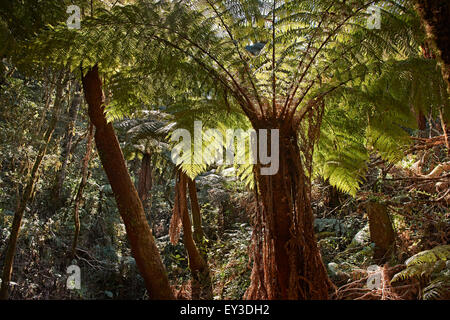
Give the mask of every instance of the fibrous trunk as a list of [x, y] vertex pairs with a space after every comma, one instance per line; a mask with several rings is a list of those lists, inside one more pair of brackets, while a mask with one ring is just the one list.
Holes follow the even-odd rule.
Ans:
[[327, 180], [326, 183], [328, 190], [328, 205], [331, 209], [335, 209], [336, 208], [340, 205], [339, 190], [334, 186], [332, 186], [329, 182], [329, 180]]
[[193, 233], [195, 242], [200, 248], [204, 249], [204, 234], [202, 226], [202, 222], [201, 213], [197, 193], [195, 180], [187, 177], [188, 186], [191, 208], [193, 224], [194, 231]]
[[191, 283], [192, 299], [212, 299], [212, 286], [209, 267], [206, 260], [204, 259], [195, 243], [192, 231], [192, 225], [187, 206], [187, 184], [188, 178], [180, 168], [177, 172], [177, 179], [176, 183], [174, 212], [171, 223], [171, 241], [175, 243], [176, 239], [175, 232], [180, 232], [173, 229], [180, 221], [183, 229], [183, 242], [188, 255], [188, 261], [192, 279]]
[[151, 210], [150, 202], [151, 202], [151, 196], [150, 192], [152, 188], [153, 180], [153, 172], [151, 160], [151, 155], [148, 153], [144, 153], [141, 163], [141, 167], [139, 172], [138, 187], [138, 193], [143, 205], [148, 218], [149, 216], [148, 212]]
[[254, 229], [252, 254], [254, 263], [251, 278], [251, 284], [245, 295], [246, 299], [327, 299], [331, 283], [328, 278], [326, 270], [323, 264], [313, 231], [313, 216], [310, 197], [310, 180], [305, 173], [298, 142], [298, 133], [294, 130], [280, 131], [279, 152], [279, 171], [273, 175], [261, 175], [257, 165], [254, 172], [256, 179], [259, 208], [254, 219]]
[[386, 205], [371, 201], [367, 205], [367, 211], [369, 219], [370, 238], [373, 243], [375, 243], [374, 256], [374, 260], [378, 263], [384, 263], [388, 260], [389, 256], [392, 252], [394, 245], [395, 237], [395, 233], [393, 229]]

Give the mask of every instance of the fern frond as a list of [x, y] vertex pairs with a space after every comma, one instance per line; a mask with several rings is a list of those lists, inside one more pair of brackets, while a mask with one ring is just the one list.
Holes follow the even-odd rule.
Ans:
[[450, 258], [450, 245], [441, 245], [429, 250], [422, 251], [406, 260], [405, 265], [406, 263], [407, 268], [400, 272], [394, 275], [391, 281], [393, 283], [413, 278], [428, 282], [428, 285], [425, 287], [423, 297], [425, 299], [434, 299], [444, 296], [448, 296], [450, 271], [448, 268], [448, 261]]
[[441, 246], [437, 246], [432, 249], [420, 252], [406, 260], [405, 264], [408, 266], [430, 263], [434, 263], [440, 260], [445, 261], [450, 260], [450, 245], [443, 245]]
[[425, 300], [450, 300], [450, 271], [442, 275], [431, 281], [429, 285], [425, 289], [424, 287], [423, 298]]

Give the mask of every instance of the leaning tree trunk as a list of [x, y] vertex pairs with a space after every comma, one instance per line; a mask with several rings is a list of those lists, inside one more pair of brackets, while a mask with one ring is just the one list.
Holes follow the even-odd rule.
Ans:
[[107, 122], [104, 113], [104, 95], [102, 89], [102, 85], [96, 65], [86, 73], [82, 80], [90, 119], [96, 128], [95, 135], [95, 140], [101, 162], [114, 193], [119, 212], [124, 222], [131, 250], [141, 274], [144, 280], [151, 299], [173, 299], [174, 297], [169, 281], [151, 230], [146, 220], [144, 210], [138, 194], [129, 175], [121, 149], [113, 128], [112, 124]]
[[[258, 208], [254, 222], [253, 245], [252, 249], [253, 267], [250, 286], [245, 295], [245, 299], [328, 299], [328, 289], [332, 286], [322, 261], [313, 230], [313, 216], [310, 195], [310, 178], [305, 174], [305, 170], [310, 171], [311, 155], [303, 158], [310, 162], [303, 163], [300, 150], [298, 136], [298, 130], [281, 128], [279, 134], [279, 171], [273, 175], [261, 175], [258, 164], [254, 171], [257, 188], [257, 196]], [[271, 123], [258, 123], [258, 128], [274, 128]], [[313, 143], [312, 134], [309, 141]]]
[[9, 295], [9, 287], [12, 275], [14, 259], [21, 224], [25, 209], [33, 193], [36, 182], [38, 179], [38, 172], [41, 164], [46, 152], [57, 123], [59, 116], [62, 102], [62, 98], [64, 86], [64, 73], [61, 71], [58, 81], [55, 98], [53, 116], [44, 135], [44, 142], [40, 147], [32, 169], [14, 215], [11, 231], [3, 267], [2, 280], [0, 292], [0, 299], [8, 299]]
[[433, 41], [438, 51], [441, 62], [441, 70], [448, 87], [448, 91], [450, 94], [450, 29], [448, 25], [450, 16], [450, 2], [447, 0], [416, 0], [416, 7], [419, 14], [425, 27], [426, 32]]

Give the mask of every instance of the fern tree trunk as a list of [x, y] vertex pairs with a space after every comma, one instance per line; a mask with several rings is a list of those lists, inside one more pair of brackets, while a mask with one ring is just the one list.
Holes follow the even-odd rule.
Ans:
[[151, 216], [148, 214], [151, 209], [151, 196], [150, 192], [152, 188], [153, 180], [153, 172], [151, 160], [151, 154], [145, 153], [142, 158], [140, 172], [139, 170], [138, 186], [137, 190], [142, 203], [144, 207], [144, 211], [147, 213], [147, 217]]
[[380, 263], [384, 263], [388, 261], [390, 254], [392, 254], [394, 247], [395, 238], [395, 234], [389, 214], [386, 205], [371, 201], [367, 205], [367, 210], [369, 221], [369, 225], [371, 241], [375, 244], [374, 254], [374, 258], [375, 262]]
[[107, 122], [104, 113], [104, 97], [97, 65], [87, 72], [82, 81], [90, 119], [96, 128], [95, 135], [95, 140], [101, 162], [113, 190], [119, 212], [124, 222], [131, 250], [141, 274], [144, 280], [151, 299], [173, 299], [174, 297], [169, 281], [151, 230], [146, 220], [144, 210], [138, 194], [130, 178], [123, 155], [113, 128], [112, 124]]
[[327, 192], [327, 204], [329, 208], [334, 209], [340, 205], [340, 196], [339, 198], [340, 193], [338, 189], [330, 184], [329, 179], [326, 179], [323, 183], [326, 188]]
[[425, 27], [426, 32], [433, 41], [438, 51], [441, 62], [441, 68], [443, 76], [448, 86], [448, 91], [450, 94], [450, 28], [448, 27], [448, 23], [450, 16], [450, 2], [447, 0], [416, 0], [416, 7], [419, 14]]
[[79, 209], [83, 199], [83, 190], [87, 183], [88, 175], [88, 167], [91, 155], [93, 135], [93, 125], [91, 122], [89, 125], [88, 132], [86, 148], [86, 152], [84, 158], [83, 157], [81, 176], [82, 176], [76, 196], [75, 200], [74, 217], [74, 223], [75, 229], [71, 252], [69, 257], [71, 261], [75, 257], [81, 225], [80, 226]]
[[175, 210], [178, 210], [178, 215], [181, 220], [183, 231], [183, 242], [187, 252], [190, 271], [191, 271], [192, 281], [191, 289], [192, 293], [192, 299], [213, 299], [212, 286], [209, 267], [206, 261], [201, 254], [194, 240], [192, 229], [191, 218], [190, 220], [187, 204], [187, 187], [188, 177], [181, 170], [177, 170], [177, 176], [175, 200]]
[[52, 136], [59, 118], [61, 108], [63, 91], [64, 87], [63, 72], [61, 72], [58, 79], [52, 117], [43, 138], [44, 142], [40, 147], [29, 176], [24, 190], [19, 201], [17, 208], [14, 214], [8, 245], [3, 266], [2, 281], [0, 291], [0, 299], [4, 300], [9, 298], [9, 287], [12, 275], [13, 266], [17, 243], [22, 220], [26, 207], [29, 202], [33, 192], [35, 184], [38, 179], [38, 172], [43, 159], [46, 154]]
[[[305, 172], [304, 163], [302, 163], [297, 130], [282, 127], [282, 125], [275, 125], [280, 129], [279, 152], [279, 171], [274, 175], [261, 175], [257, 165], [254, 172], [256, 178], [258, 209], [254, 221], [253, 244], [252, 250], [253, 266], [250, 286], [245, 294], [245, 299], [327, 299], [329, 289], [331, 285], [318, 248], [313, 230], [313, 216], [310, 195], [310, 181]], [[274, 128], [273, 124], [266, 122], [260, 122], [253, 128]]]
[[[195, 180], [194, 180], [189, 177], [187, 177], [188, 188], [192, 214], [193, 225], [194, 231], [193, 233], [194, 239], [197, 244], [201, 249], [202, 253], [206, 253], [205, 242], [205, 237], [202, 226], [202, 220], [201, 213], [197, 193]], [[204, 254], [205, 259], [206, 254]]]

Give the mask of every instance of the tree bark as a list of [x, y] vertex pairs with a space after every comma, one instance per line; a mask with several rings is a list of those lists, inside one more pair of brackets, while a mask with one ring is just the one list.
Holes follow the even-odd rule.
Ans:
[[75, 257], [76, 251], [80, 230], [79, 208], [81, 204], [83, 197], [83, 190], [87, 183], [88, 173], [88, 167], [90, 159], [92, 147], [93, 133], [93, 125], [91, 122], [89, 125], [85, 155], [83, 159], [81, 175], [82, 176], [77, 193], [75, 201], [74, 216], [74, 223], [75, 229], [71, 252], [69, 257], [71, 261]]
[[326, 188], [327, 192], [327, 204], [329, 208], [334, 209], [340, 205], [340, 200], [339, 195], [340, 193], [338, 189], [330, 184], [329, 180], [328, 179], [322, 182]]
[[378, 263], [384, 263], [388, 260], [389, 256], [392, 252], [395, 240], [395, 233], [393, 229], [391, 221], [386, 206], [376, 202], [369, 202], [367, 206], [367, 210], [369, 219], [369, 225], [371, 241], [375, 244], [374, 256], [374, 260]]
[[[274, 175], [260, 175], [259, 165], [255, 166], [254, 174], [256, 179], [258, 208], [254, 221], [253, 244], [252, 248], [253, 266], [251, 278], [251, 284], [245, 295], [245, 299], [328, 299], [328, 289], [332, 286], [323, 264], [313, 231], [313, 215], [311, 205], [309, 180], [305, 174], [298, 143], [298, 135], [296, 130], [280, 130], [279, 151], [279, 171]], [[271, 128], [271, 123], [264, 123], [258, 128]]]
[[420, 136], [422, 137], [425, 132], [426, 128], [426, 118], [422, 111], [420, 110], [419, 109], [416, 115], [417, 126], [420, 131], [421, 131]]
[[445, 143], [447, 150], [447, 155], [450, 156], [450, 144], [448, 135], [447, 130], [448, 132], [446, 121], [444, 117], [443, 107], [441, 105], [441, 107], [439, 110], [439, 115], [444, 138]]
[[152, 190], [153, 178], [153, 170], [151, 162], [151, 155], [146, 152], [143, 156], [141, 163], [141, 167], [139, 172], [138, 185], [138, 193], [148, 218], [150, 218], [149, 212], [151, 208], [148, 203], [151, 201], [151, 194], [148, 193]]
[[40, 147], [25, 187], [14, 215], [4, 263], [3, 267], [2, 280], [0, 291], [0, 299], [5, 300], [9, 298], [9, 287], [12, 275], [13, 266], [15, 253], [22, 220], [24, 212], [33, 192], [38, 176], [38, 172], [43, 159], [46, 153], [57, 122], [59, 118], [62, 101], [62, 98], [64, 86], [64, 74], [61, 70], [57, 85], [52, 118], [44, 135], [44, 142]]
[[121, 149], [113, 128], [112, 124], [107, 122], [104, 113], [104, 95], [102, 89], [102, 85], [96, 65], [86, 73], [82, 80], [86, 100], [88, 104], [88, 111], [90, 119], [96, 128], [95, 135], [95, 140], [101, 162], [113, 190], [119, 212], [124, 222], [132, 253], [136, 261], [137, 266], [144, 280], [151, 299], [175, 299], [169, 283], [168, 278], [151, 230], [146, 220], [144, 210], [138, 194], [129, 175]]
[[204, 234], [202, 226], [202, 220], [200, 208], [198, 200], [195, 180], [194, 180], [187, 176], [188, 188], [192, 214], [193, 226], [194, 230], [193, 235], [195, 241], [199, 247], [203, 248], [204, 244]]
[[[417, 127], [419, 131], [418, 136], [423, 138], [426, 137], [426, 117], [421, 108], [420, 107], [422, 106], [411, 106], [416, 118]], [[421, 46], [421, 48], [422, 54], [425, 59], [434, 59], [436, 58], [430, 45], [430, 41], [429, 40], [425, 40]], [[413, 90], [417, 90], [415, 82], [413, 84]]]
[[441, 63], [441, 68], [444, 79], [447, 83], [449, 94], [450, 92], [450, 28], [447, 26], [450, 18], [450, 2], [447, 0], [416, 0], [416, 8], [421, 18], [427, 34], [432, 40], [438, 52], [439, 59]]
[[209, 267], [206, 261], [202, 256], [199, 251], [194, 240], [191, 221], [189, 215], [187, 204], [187, 194], [186, 190], [188, 177], [179, 169], [177, 175], [176, 190], [175, 199], [176, 203], [175, 210], [179, 210], [179, 215], [181, 219], [183, 231], [183, 242], [188, 254], [188, 260], [192, 278], [191, 293], [192, 291], [192, 299], [212, 299], [212, 286]]

